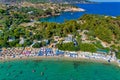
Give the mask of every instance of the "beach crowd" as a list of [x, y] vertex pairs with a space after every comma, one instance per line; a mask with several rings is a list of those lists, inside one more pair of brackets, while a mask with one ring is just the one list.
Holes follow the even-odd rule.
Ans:
[[112, 62], [116, 62], [120, 64], [120, 60], [117, 59], [115, 55], [111, 54], [113, 55], [109, 54], [101, 53], [96, 53], [86, 52], [80, 51], [76, 52], [72, 51], [64, 51], [53, 48], [41, 47], [43, 48], [33, 48], [27, 47], [23, 48], [24, 47], [20, 48], [2, 48], [0, 51], [0, 60], [4, 60], [15, 59], [21, 59], [23, 58], [34, 57], [32, 58], [37, 57], [61, 57], [68, 58], [81, 59], [96, 60], [101, 61]]

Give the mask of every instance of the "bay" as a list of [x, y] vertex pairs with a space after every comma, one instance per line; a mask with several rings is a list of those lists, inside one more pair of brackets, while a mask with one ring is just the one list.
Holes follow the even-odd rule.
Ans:
[[62, 23], [67, 20], [72, 20], [80, 18], [82, 15], [87, 14], [96, 14], [110, 16], [120, 16], [120, 2], [106, 2], [102, 3], [90, 4], [73, 4], [76, 6], [82, 8], [86, 10], [85, 12], [66, 12], [60, 13], [62, 14], [58, 16], [54, 16], [40, 19], [40, 21], [45, 22], [53, 22]]

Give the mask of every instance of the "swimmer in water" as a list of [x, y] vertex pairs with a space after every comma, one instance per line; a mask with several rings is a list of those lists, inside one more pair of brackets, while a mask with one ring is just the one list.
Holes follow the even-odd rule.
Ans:
[[32, 70], [33, 73], [37, 71], [36, 70]]
[[41, 72], [41, 76], [45, 75], [44, 74], [44, 72]]

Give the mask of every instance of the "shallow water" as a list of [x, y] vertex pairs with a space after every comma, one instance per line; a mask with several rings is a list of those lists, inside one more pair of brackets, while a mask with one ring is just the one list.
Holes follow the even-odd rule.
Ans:
[[16, 61], [4, 62], [0, 62], [0, 80], [120, 80], [120, 68], [116, 66], [111, 65], [109, 64], [95, 63], [75, 61], [67, 61], [49, 60], [26, 60], [21, 61]]

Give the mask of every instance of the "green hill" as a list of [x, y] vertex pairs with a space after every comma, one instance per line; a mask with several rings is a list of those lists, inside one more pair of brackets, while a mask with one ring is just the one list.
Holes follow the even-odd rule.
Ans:
[[25, 1], [35, 3], [43, 2], [47, 2], [60, 3], [66, 3], [64, 2], [69, 3], [87, 3], [91, 1], [88, 0], [0, 0], [1, 3], [9, 4], [23, 2]]

